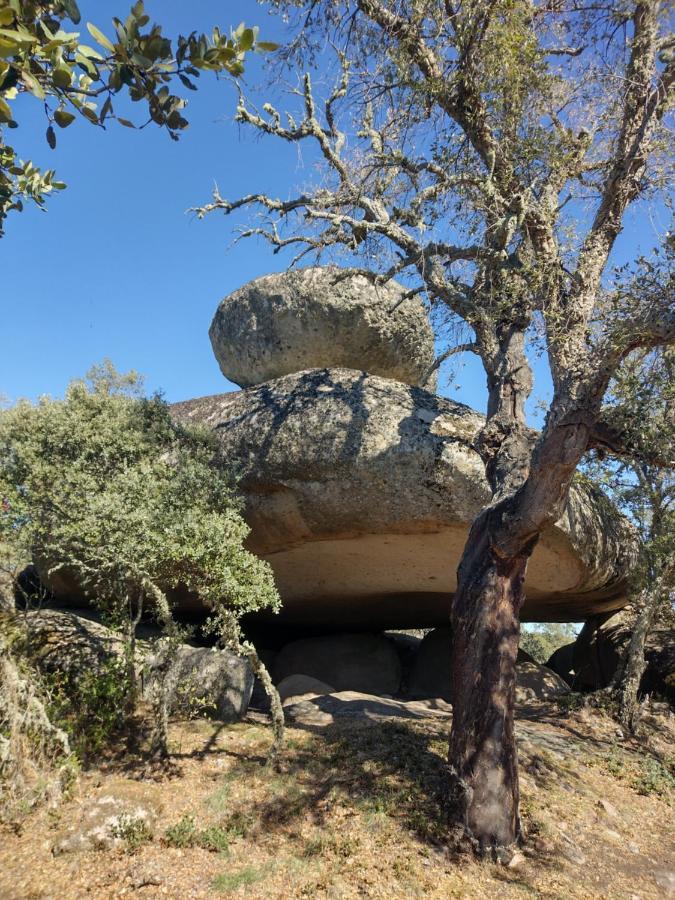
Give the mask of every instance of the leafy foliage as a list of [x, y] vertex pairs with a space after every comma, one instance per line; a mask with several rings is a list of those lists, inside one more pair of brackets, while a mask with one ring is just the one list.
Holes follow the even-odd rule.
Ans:
[[534, 658], [539, 663], [545, 664], [553, 653], [561, 647], [575, 640], [576, 634], [573, 624], [568, 623], [547, 623], [542, 625], [532, 626], [525, 626], [521, 632], [520, 647]]
[[[243, 73], [246, 54], [253, 50], [264, 52], [276, 49], [276, 44], [257, 40], [259, 29], [246, 27], [244, 23], [226, 35], [215, 27], [210, 34], [179, 35], [174, 42], [163, 34], [160, 24], [151, 24], [142, 0], [134, 4], [125, 20], [113, 18], [113, 29], [106, 33], [90, 22], [86, 26], [95, 46], [81, 41], [82, 33], [70, 29], [81, 22], [76, 0], [41, 1], [37, 0], [0, 0], [0, 236], [7, 212], [22, 209], [25, 198], [43, 207], [47, 194], [65, 187], [52, 170], [40, 171], [32, 162], [19, 160], [15, 149], [4, 142], [2, 128], [17, 128], [13, 100], [28, 92], [44, 105], [47, 122], [46, 137], [49, 147], [56, 147], [58, 129], [68, 128], [78, 117], [102, 128], [110, 118], [129, 128], [142, 127], [151, 122], [167, 130], [173, 140], [189, 125], [183, 114], [187, 101], [173, 92], [172, 85], [178, 80], [184, 89], [193, 91], [202, 70], [236, 77]], [[115, 113], [113, 99], [123, 92], [134, 102], [144, 101], [149, 118], [139, 126]]]
[[[238, 619], [242, 614], [263, 608], [278, 609], [279, 601], [270, 567], [242, 547], [249, 530], [241, 516], [232, 478], [209, 434], [180, 428], [171, 419], [167, 405], [158, 397], [143, 398], [137, 375], [119, 376], [109, 363], [90, 372], [89, 380], [70, 384], [64, 400], [42, 399], [36, 406], [24, 401], [0, 414], [0, 540], [14, 547], [15, 556], [31, 553], [51, 575], [64, 572], [76, 578], [110, 625], [126, 632], [127, 684], [130, 688], [129, 709], [134, 703], [135, 629], [144, 611], [151, 609], [167, 633], [166, 668], [170, 669], [173, 647], [181, 635], [172, 618], [167, 592], [180, 586], [199, 595], [215, 614], [217, 637], [239, 647]], [[101, 738], [112, 720], [107, 701], [118, 699], [96, 680], [82, 706], [102, 704]], [[157, 711], [164, 743], [166, 734], [166, 702]]]
[[165, 589], [182, 584], [216, 607], [223, 603], [238, 615], [264, 607], [276, 608], [279, 602], [269, 567], [241, 547], [249, 529], [241, 517], [231, 475], [215, 462], [215, 445], [206, 434], [188, 431], [173, 424], [166, 404], [159, 397], [139, 398], [136, 378], [121, 378], [105, 367], [92, 371], [89, 382], [75, 381], [68, 387], [64, 401], [42, 399], [36, 406], [23, 401], [0, 415], [0, 476], [4, 501], [0, 527], [6, 539], [28, 546], [54, 572], [64, 569], [75, 572], [93, 599], [113, 618], [125, 619], [130, 607], [148, 601], [161, 604]]

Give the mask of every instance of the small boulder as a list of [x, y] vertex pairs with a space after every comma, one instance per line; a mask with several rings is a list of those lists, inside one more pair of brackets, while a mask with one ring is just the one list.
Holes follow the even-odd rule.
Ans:
[[126, 783], [113, 788], [100, 795], [86, 800], [74, 814], [72, 823], [56, 837], [52, 850], [54, 855], [82, 851], [134, 847], [152, 838], [160, 808], [151, 792], [144, 785]]
[[517, 668], [516, 702], [521, 703], [536, 700], [549, 700], [569, 692], [569, 686], [560, 676], [546, 667], [533, 661], [518, 661]]
[[361, 633], [357, 634], [338, 634], [298, 640], [285, 645], [275, 659], [273, 669], [274, 680], [277, 684], [289, 676], [300, 673], [334, 687], [337, 691], [350, 690], [373, 694], [393, 695], [398, 691], [401, 679], [401, 665], [397, 654], [391, 642], [381, 635]]
[[341, 367], [368, 372], [413, 385], [419, 385], [434, 358], [434, 338], [423, 302], [419, 297], [405, 298], [406, 288], [393, 281], [377, 287], [361, 274], [335, 267], [311, 267], [260, 277], [238, 289], [220, 303], [209, 332], [214, 353], [225, 377], [243, 387], [259, 384], [278, 377], [313, 368]]
[[332, 693], [336, 690], [334, 687], [312, 677], [301, 674], [296, 674], [285, 677], [277, 686], [277, 688], [282, 704], [294, 702], [301, 698], [305, 699]]
[[[175, 653], [169, 678], [169, 712], [205, 715], [223, 722], [237, 721], [246, 715], [253, 687], [253, 673], [248, 661], [227, 650], [181, 645]], [[149, 657], [146, 662], [143, 692], [148, 699], [152, 699], [160, 687], [160, 672], [159, 657]]]

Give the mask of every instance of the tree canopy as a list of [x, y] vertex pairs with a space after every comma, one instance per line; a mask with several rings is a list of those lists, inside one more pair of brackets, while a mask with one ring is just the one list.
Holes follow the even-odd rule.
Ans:
[[[113, 18], [112, 28], [102, 30], [90, 21], [86, 26], [91, 44], [83, 41], [81, 32], [72, 28], [80, 24], [81, 16], [76, 0], [0, 0], [0, 236], [9, 210], [21, 210], [25, 199], [43, 206], [48, 193], [65, 188], [52, 169], [41, 170], [31, 162], [20, 159], [16, 150], [5, 142], [4, 130], [18, 128], [14, 102], [20, 94], [32, 94], [45, 108], [47, 142], [52, 149], [56, 145], [58, 130], [68, 128], [79, 117], [102, 129], [111, 119], [128, 128], [142, 128], [151, 123], [165, 129], [174, 140], [189, 123], [184, 116], [187, 99], [173, 92], [178, 82], [181, 90], [197, 90], [195, 81], [203, 71], [238, 76], [243, 72], [247, 52], [275, 50], [276, 45], [258, 40], [258, 27], [246, 27], [244, 22], [227, 34], [215, 27], [210, 34], [192, 33], [171, 38], [164, 35], [160, 24], [151, 24], [142, 1], [134, 3], [125, 19]], [[134, 122], [115, 112], [114, 100], [122, 93], [146, 107], [142, 120]]]

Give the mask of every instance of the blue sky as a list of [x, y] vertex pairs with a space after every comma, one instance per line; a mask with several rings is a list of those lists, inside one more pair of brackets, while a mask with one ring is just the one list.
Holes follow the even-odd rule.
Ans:
[[[69, 189], [49, 200], [47, 214], [32, 208], [9, 217], [6, 236], [0, 243], [2, 269], [0, 393], [11, 399], [61, 394], [67, 382], [108, 356], [121, 371], [134, 368], [145, 375], [149, 390], [162, 390], [169, 401], [234, 389], [221, 375], [212, 353], [207, 331], [220, 298], [254, 277], [284, 268], [284, 256], [273, 256], [268, 247], [251, 239], [232, 247], [236, 220], [214, 215], [200, 222], [185, 210], [208, 200], [215, 181], [223, 196], [234, 197], [259, 190], [285, 197], [312, 175], [313, 156], [272, 139], [259, 140], [233, 122], [236, 99], [233, 87], [206, 74], [200, 79], [200, 91], [188, 94], [190, 126], [177, 143], [158, 129], [135, 132], [111, 123], [105, 132], [80, 121], [58, 135], [58, 149], [50, 151], [44, 138], [46, 124], [40, 103], [30, 97], [21, 98], [17, 107], [20, 128], [10, 133], [19, 154], [44, 168], [54, 167]], [[284, 41], [282, 25], [253, 0], [201, 0], [187, 5], [176, 0], [148, 0], [145, 5], [152, 18], [161, 21], [167, 34], [209, 29], [215, 23], [226, 29], [242, 20], [261, 26], [261, 38]], [[478, 361], [466, 354], [466, 362], [442, 392], [484, 410], [484, 377]], [[108, 32], [112, 15], [125, 15], [130, 3], [80, 0], [83, 22], [91, 20]], [[655, 228], [640, 215], [629, 220], [619, 256], [631, 254], [641, 237], [651, 245]], [[251, 85], [262, 81], [262, 60], [251, 59], [246, 76]], [[548, 382], [542, 363], [535, 363], [539, 396], [546, 393]]]

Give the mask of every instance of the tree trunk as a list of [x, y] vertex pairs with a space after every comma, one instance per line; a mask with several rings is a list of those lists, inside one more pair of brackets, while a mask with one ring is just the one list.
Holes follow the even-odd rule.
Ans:
[[452, 610], [453, 642], [453, 717], [449, 755], [450, 781], [450, 817], [481, 854], [495, 854], [499, 849], [513, 845], [520, 837], [518, 770], [513, 720], [516, 680], [516, 665], [520, 628], [519, 615], [524, 597], [523, 584], [528, 561], [535, 544], [535, 538], [514, 558], [499, 558], [490, 543], [489, 517], [484, 514], [473, 524], [458, 574], [459, 579]]
[[637, 725], [638, 693], [641, 681], [646, 667], [645, 650], [646, 641], [651, 629], [662, 594], [662, 586], [658, 578], [656, 583], [642, 592], [642, 607], [635, 624], [621, 669], [619, 711], [619, 719], [624, 728], [633, 733]]

